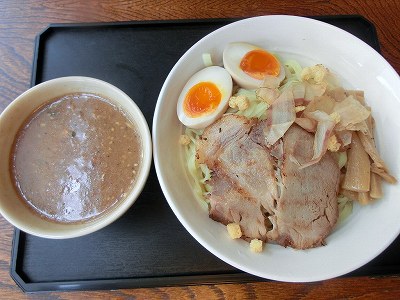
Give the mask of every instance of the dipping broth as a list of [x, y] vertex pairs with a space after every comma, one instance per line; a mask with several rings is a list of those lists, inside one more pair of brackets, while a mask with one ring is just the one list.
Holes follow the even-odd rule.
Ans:
[[10, 170], [15, 187], [21, 197], [28, 206], [43, 217], [53, 221], [64, 223], [79, 222], [90, 220], [103, 213], [115, 205], [129, 193], [133, 186], [141, 164], [142, 150], [141, 139], [134, 123], [118, 108], [102, 97], [92, 94], [78, 93], [66, 95], [53, 100], [39, 108], [31, 115], [20, 129], [16, 137], [10, 159]]

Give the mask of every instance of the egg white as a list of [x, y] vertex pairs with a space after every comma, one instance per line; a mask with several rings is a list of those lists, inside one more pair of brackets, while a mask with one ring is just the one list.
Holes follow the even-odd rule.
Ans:
[[[225, 48], [223, 52], [223, 64], [225, 69], [227, 70], [238, 85], [246, 89], [255, 89], [259, 88], [262, 84], [264, 80], [259, 80], [252, 77], [247, 74], [240, 68], [240, 64], [243, 57], [249, 52], [255, 50], [266, 50], [257, 46], [248, 43], [240, 42], [234, 42], [228, 44]], [[280, 72], [277, 77], [281, 82], [285, 77], [285, 73], [283, 64], [280, 62]]]
[[[224, 68], [217, 66], [211, 66], [203, 69], [193, 75], [186, 83], [178, 99], [177, 108], [177, 114], [180, 121], [187, 127], [195, 129], [201, 129], [206, 127], [211, 124], [220, 117], [227, 110], [229, 98], [232, 94], [232, 89], [233, 85], [232, 78], [228, 72]], [[213, 112], [195, 118], [186, 115], [183, 105], [187, 94], [192, 87], [201, 82], [211, 82], [215, 84], [221, 93], [221, 100], [217, 108]]]

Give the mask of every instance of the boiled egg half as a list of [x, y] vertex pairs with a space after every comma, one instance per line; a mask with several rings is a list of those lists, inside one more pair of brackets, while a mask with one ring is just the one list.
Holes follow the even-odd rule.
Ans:
[[232, 89], [233, 85], [231, 76], [224, 68], [217, 66], [211, 66], [203, 69], [196, 73], [188, 80], [181, 93], [178, 99], [177, 108], [177, 114], [180, 121], [189, 128], [198, 129], [204, 128], [211, 124], [221, 116], [227, 109], [229, 99], [232, 94]]
[[285, 71], [283, 66], [273, 54], [257, 46], [248, 43], [240, 42], [235, 42], [227, 45], [223, 52], [223, 63], [225, 68], [236, 82], [240, 86], [246, 89], [254, 89], [258, 88], [263, 84], [264, 80], [267, 76], [270, 76], [278, 78], [280, 83], [285, 77]]

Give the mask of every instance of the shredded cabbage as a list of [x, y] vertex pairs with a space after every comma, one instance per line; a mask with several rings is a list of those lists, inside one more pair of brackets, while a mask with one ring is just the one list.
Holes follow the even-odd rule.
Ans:
[[237, 111], [236, 114], [244, 116], [248, 118], [257, 118], [261, 119], [264, 117], [265, 119], [265, 113], [267, 109], [269, 106], [266, 102], [262, 102], [255, 101], [251, 102], [248, 108], [242, 111]]
[[340, 169], [344, 167], [346, 165], [347, 161], [347, 152], [345, 151], [341, 151], [343, 152], [338, 152], [336, 153], [338, 161], [339, 167]]
[[246, 109], [241, 111], [236, 109], [230, 108], [228, 109], [226, 113], [233, 113], [239, 115], [244, 116], [248, 118], [252, 118], [265, 119], [266, 112], [267, 108], [268, 110], [269, 104], [257, 98], [256, 90], [249, 90], [241, 88], [232, 96], [237, 96], [244, 95], [249, 101], [249, 107]]
[[292, 87], [292, 85], [301, 82], [301, 74], [303, 69], [297, 61], [293, 60], [289, 60], [284, 63], [286, 77], [279, 88], [279, 91], [282, 92]]
[[198, 164], [196, 157], [196, 151], [195, 142], [203, 132], [202, 130], [197, 130], [189, 128], [185, 128], [185, 134], [189, 137], [191, 141], [185, 148], [185, 160], [187, 165], [187, 169], [193, 180], [193, 190], [197, 198], [203, 207], [208, 208], [207, 201], [205, 195], [211, 191], [211, 187], [206, 183], [211, 177], [211, 172], [206, 164]]
[[353, 201], [350, 199], [342, 195], [339, 195], [337, 199], [338, 199], [339, 216], [338, 223], [340, 223], [344, 221], [352, 212], [353, 206]]
[[202, 59], [205, 66], [206, 67], [212, 66], [214, 65], [212, 59], [211, 54], [209, 53], [203, 53], [202, 55]]
[[301, 66], [297, 61], [293, 60], [289, 60], [284, 63], [284, 64], [287, 68], [289, 71], [289, 77], [287, 73], [286, 76], [293, 80], [301, 81], [301, 74], [303, 69]]

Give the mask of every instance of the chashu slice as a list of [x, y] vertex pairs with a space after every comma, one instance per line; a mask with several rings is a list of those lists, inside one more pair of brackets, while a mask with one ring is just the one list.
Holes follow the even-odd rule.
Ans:
[[239, 186], [223, 173], [222, 174], [221, 169], [216, 169], [209, 183], [213, 188], [213, 190], [209, 197], [210, 204], [209, 217], [215, 221], [219, 222], [226, 225], [230, 223], [236, 223], [240, 225], [242, 232], [244, 238], [257, 238], [265, 241], [268, 229], [268, 221], [264, 213], [260, 199], [246, 196], [240, 188]]
[[254, 142], [249, 135], [253, 127], [257, 124], [257, 120], [250, 120], [244, 117], [235, 115], [226, 115], [213, 124], [206, 128], [197, 146], [198, 159], [200, 163], [205, 163], [212, 172], [212, 177], [208, 184], [213, 187], [209, 197], [210, 207], [209, 216], [214, 220], [226, 224], [235, 222], [240, 225], [245, 236], [249, 238], [257, 238], [265, 240], [269, 222], [264, 214], [272, 212], [272, 205], [277, 196], [277, 188], [273, 160], [268, 150]]
[[285, 134], [283, 138], [283, 160], [281, 170], [282, 185], [280, 197], [275, 204], [272, 214], [269, 218], [273, 226], [272, 230], [267, 233], [267, 238], [283, 246], [289, 246], [298, 249], [305, 249], [324, 245], [324, 240], [332, 230], [338, 220], [338, 212], [337, 195], [339, 186], [340, 172], [337, 161], [332, 153], [327, 152], [318, 163], [305, 168], [298, 167], [311, 160], [313, 153], [313, 146], [314, 136], [297, 125], [293, 125]]
[[338, 215], [337, 196], [340, 173], [336, 158], [329, 152], [316, 164], [300, 170], [299, 166], [309, 161], [312, 157], [314, 136], [297, 125], [292, 125], [281, 139], [269, 148], [263, 141], [265, 122], [234, 115], [226, 115], [205, 129], [201, 139], [197, 144], [197, 156], [199, 163], [205, 163], [212, 172], [212, 176], [208, 183], [213, 188], [208, 197], [210, 202], [209, 217], [226, 225], [234, 222], [239, 224], [246, 239], [258, 238], [298, 249], [304, 249], [322, 245], [325, 239], [337, 222]]

